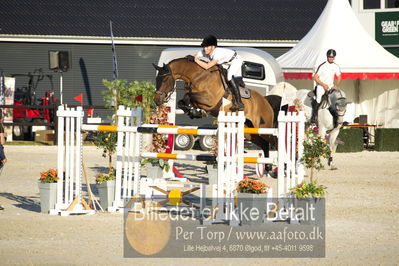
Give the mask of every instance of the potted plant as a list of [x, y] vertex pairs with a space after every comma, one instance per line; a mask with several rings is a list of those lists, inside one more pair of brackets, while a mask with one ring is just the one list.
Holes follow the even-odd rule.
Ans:
[[115, 188], [116, 170], [111, 167], [110, 171], [108, 173], [104, 174], [105, 173], [100, 173], [96, 175], [96, 185], [99, 195], [101, 207], [102, 207], [104, 211], [108, 209], [108, 207], [112, 206], [112, 203], [115, 197]]
[[[322, 218], [324, 200], [321, 200], [325, 197], [326, 191], [326, 187], [322, 185], [318, 184], [317, 180], [314, 180], [314, 170], [319, 170], [323, 168], [323, 164], [321, 162], [321, 157], [329, 158], [331, 154], [331, 151], [326, 139], [322, 139], [318, 132], [317, 127], [311, 125], [305, 132], [305, 138], [303, 144], [304, 148], [303, 157], [300, 159], [306, 168], [310, 168], [310, 181], [308, 182], [304, 181], [291, 189], [291, 194], [296, 198], [298, 207], [297, 212], [301, 213], [299, 219], [304, 224], [314, 223]], [[304, 214], [309, 212], [310, 209], [315, 214], [310, 217]]]
[[[144, 115], [143, 119], [144, 123], [149, 123], [151, 112], [156, 106], [154, 101], [155, 87], [151, 82], [145, 81], [137, 81], [129, 82], [125, 80], [116, 79], [111, 81], [103, 80], [103, 83], [107, 89], [102, 92], [107, 108], [114, 110], [114, 114], [112, 118], [114, 124], [116, 124], [116, 115], [119, 104], [131, 108], [143, 107]], [[100, 202], [103, 209], [110, 207], [115, 196], [115, 188], [116, 172], [113, 166], [112, 158], [116, 150], [117, 136], [117, 132], [98, 132], [94, 139], [94, 144], [99, 148], [103, 149], [102, 157], [108, 157], [108, 173], [101, 173], [96, 176], [96, 185], [99, 192]]]
[[259, 225], [263, 223], [266, 210], [267, 196], [268, 190], [271, 188], [263, 182], [243, 177], [245, 178], [239, 182], [236, 188], [238, 199], [238, 204], [239, 216], [241, 221], [241, 225]]
[[107, 208], [111, 206], [115, 193], [115, 181], [116, 177], [115, 170], [113, 167], [112, 157], [116, 151], [117, 132], [97, 132], [94, 138], [94, 143], [98, 148], [102, 148], [103, 150], [102, 156], [106, 158], [108, 157], [108, 173], [100, 173], [96, 175], [96, 186], [99, 193], [100, 203], [103, 210], [107, 210]]
[[321, 158], [323, 157], [327, 159], [331, 157], [331, 150], [328, 144], [326, 139], [322, 139], [318, 132], [318, 128], [312, 125], [307, 128], [303, 144], [303, 157], [300, 159], [306, 168], [310, 168], [311, 172], [310, 173], [310, 182], [313, 182], [314, 170], [319, 170], [325, 167], [323, 165], [321, 162]]
[[44, 213], [48, 213], [50, 209], [54, 209], [55, 208], [57, 193], [57, 182], [59, 179], [58, 175], [58, 171], [52, 168], [48, 170], [40, 173], [39, 183], [38, 183], [40, 194], [40, 202], [41, 212]]
[[326, 187], [322, 185], [318, 184], [316, 180], [309, 182], [303, 182], [291, 189], [292, 196], [294, 194], [296, 205], [296, 216], [297, 220], [299, 220], [301, 224], [320, 224], [324, 220], [325, 208], [325, 203], [324, 199], [326, 192]]

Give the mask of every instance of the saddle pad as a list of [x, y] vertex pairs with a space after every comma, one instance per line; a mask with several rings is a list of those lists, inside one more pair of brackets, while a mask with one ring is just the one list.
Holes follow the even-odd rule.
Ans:
[[251, 93], [249, 89], [248, 88], [244, 88], [240, 86], [239, 90], [240, 88], [240, 91], [241, 97], [245, 99], [249, 99], [251, 97]]

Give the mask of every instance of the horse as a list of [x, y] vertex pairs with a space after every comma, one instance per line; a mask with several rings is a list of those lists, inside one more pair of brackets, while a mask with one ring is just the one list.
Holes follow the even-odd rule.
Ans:
[[[157, 106], [167, 102], [175, 88], [175, 80], [180, 79], [186, 82], [184, 99], [195, 108], [201, 109], [201, 112], [217, 117], [221, 110], [226, 112], [230, 111], [232, 96], [226, 92], [221, 75], [221, 71], [217, 65], [207, 70], [204, 69], [194, 62], [192, 56], [175, 59], [166, 64], [161, 67], [154, 64], [153, 65], [158, 72], [156, 79], [156, 94], [154, 99]], [[242, 100], [245, 106], [244, 111], [246, 119], [245, 124], [246, 127], [264, 128], [273, 128], [274, 111], [269, 103], [264, 97], [254, 90], [250, 90], [251, 96], [247, 99], [243, 98]], [[245, 134], [245, 138], [262, 149], [265, 157], [269, 157], [269, 144], [274, 144], [275, 140], [273, 136], [250, 134]], [[222, 107], [222, 101], [224, 97], [228, 99], [230, 103]], [[181, 108], [187, 113], [189, 110]]]
[[[337, 169], [333, 163], [333, 154], [335, 153], [337, 146], [337, 139], [341, 126], [343, 123], [343, 117], [346, 111], [346, 107], [347, 105], [345, 93], [341, 90], [337, 89], [329, 90], [323, 97], [318, 113], [317, 125], [320, 136], [324, 139], [328, 134], [329, 138], [329, 144], [331, 151], [331, 155], [328, 159], [328, 164], [332, 170]], [[309, 123], [311, 116], [312, 111], [311, 104], [312, 98], [308, 95], [310, 90], [298, 90], [296, 94], [297, 98], [302, 102], [304, 108], [305, 114]], [[334, 115], [331, 113], [335, 113], [336, 121], [334, 121]], [[330, 131], [327, 135], [327, 133], [330, 129]]]

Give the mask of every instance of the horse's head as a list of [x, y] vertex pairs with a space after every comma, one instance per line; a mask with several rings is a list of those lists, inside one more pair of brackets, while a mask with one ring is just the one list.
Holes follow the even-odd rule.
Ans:
[[343, 123], [343, 118], [346, 112], [347, 103], [345, 94], [342, 90], [338, 89], [334, 90], [332, 90], [330, 99], [330, 103], [334, 106], [331, 107], [335, 110], [338, 116], [338, 123], [341, 124]]
[[157, 105], [158, 106], [168, 101], [170, 96], [174, 89], [175, 81], [173, 77], [172, 73], [168, 65], [164, 64], [162, 68], [154, 64], [153, 65], [158, 72], [158, 74], [156, 78], [156, 94], [154, 100]]
[[338, 115], [342, 116], [345, 114], [347, 105], [346, 97], [345, 93], [341, 90], [337, 89], [338, 90], [333, 90], [332, 97], [334, 99], [332, 103], [336, 105], [332, 107], [335, 108], [338, 114]]

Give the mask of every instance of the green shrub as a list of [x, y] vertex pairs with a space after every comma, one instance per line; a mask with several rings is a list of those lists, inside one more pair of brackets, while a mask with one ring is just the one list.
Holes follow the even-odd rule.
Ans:
[[375, 150], [378, 151], [399, 151], [399, 128], [377, 128], [375, 131]]
[[336, 152], [358, 152], [363, 151], [364, 147], [363, 136], [363, 129], [361, 128], [342, 128], [338, 136], [339, 139], [345, 143], [343, 144], [338, 144]]

